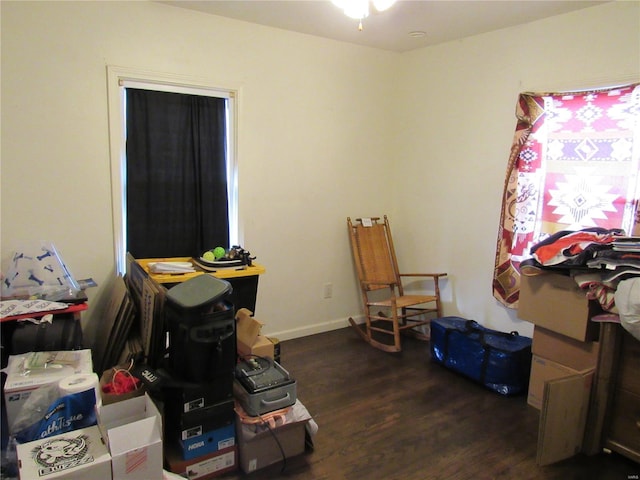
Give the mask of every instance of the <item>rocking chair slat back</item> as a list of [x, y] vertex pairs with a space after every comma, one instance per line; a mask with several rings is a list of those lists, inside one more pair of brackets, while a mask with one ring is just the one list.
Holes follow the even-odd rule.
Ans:
[[[363, 287], [367, 290], [374, 290], [382, 288], [388, 288], [387, 284], [393, 282], [399, 285], [399, 278], [390, 243], [390, 233], [386, 223], [378, 223], [376, 218], [371, 226], [366, 226], [361, 223], [361, 219], [356, 219], [356, 224], [350, 224], [352, 236], [353, 253], [359, 269], [360, 279], [363, 283]], [[376, 280], [382, 284], [375, 284]]]

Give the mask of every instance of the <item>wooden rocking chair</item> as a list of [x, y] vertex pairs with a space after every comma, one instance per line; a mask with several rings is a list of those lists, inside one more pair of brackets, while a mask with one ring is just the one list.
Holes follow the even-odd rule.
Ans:
[[[379, 223], [380, 217], [356, 219], [356, 224], [352, 223], [351, 218], [347, 218], [353, 255], [360, 284], [366, 320], [364, 328], [349, 317], [349, 322], [364, 339], [373, 346], [387, 352], [401, 352], [401, 333], [407, 333], [424, 340], [429, 340], [429, 335], [415, 328], [429, 324], [432, 318], [425, 318], [435, 313], [436, 317], [442, 317], [442, 309], [440, 297], [439, 279], [447, 273], [399, 273], [388, 219], [385, 214], [383, 223]], [[431, 277], [434, 284], [434, 295], [405, 295], [401, 277]], [[393, 337], [392, 343], [379, 341], [389, 335]]]

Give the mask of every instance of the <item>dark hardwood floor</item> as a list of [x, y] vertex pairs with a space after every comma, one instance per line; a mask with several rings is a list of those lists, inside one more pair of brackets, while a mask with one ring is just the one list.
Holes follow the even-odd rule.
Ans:
[[405, 337], [401, 354], [388, 354], [367, 346], [350, 327], [343, 329], [282, 342], [281, 364], [297, 379], [298, 397], [307, 408], [319, 427], [313, 451], [287, 460], [284, 471], [282, 462], [247, 475], [240, 472], [221, 476], [226, 479], [332, 479], [465, 480], [501, 479], [624, 480], [640, 478], [640, 465], [614, 453], [591, 456], [581, 455], [544, 468], [535, 465], [539, 411], [528, 405], [525, 396], [505, 397], [493, 392], [431, 362], [428, 343]]

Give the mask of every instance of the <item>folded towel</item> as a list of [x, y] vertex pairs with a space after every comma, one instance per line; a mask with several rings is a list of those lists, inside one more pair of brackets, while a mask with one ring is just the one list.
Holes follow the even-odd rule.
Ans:
[[154, 263], [148, 263], [149, 269], [152, 273], [191, 273], [197, 271], [193, 268], [193, 264], [190, 262], [154, 262]]

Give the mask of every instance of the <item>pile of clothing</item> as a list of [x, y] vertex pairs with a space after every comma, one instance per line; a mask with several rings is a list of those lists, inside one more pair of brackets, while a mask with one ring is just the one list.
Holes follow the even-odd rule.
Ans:
[[617, 314], [623, 327], [636, 338], [640, 340], [640, 237], [626, 236], [623, 230], [594, 227], [575, 231], [561, 231], [549, 236], [531, 248], [532, 257], [520, 263], [520, 273], [529, 276], [549, 271], [571, 276], [580, 288], [586, 291], [587, 298], [599, 302], [604, 311]]

